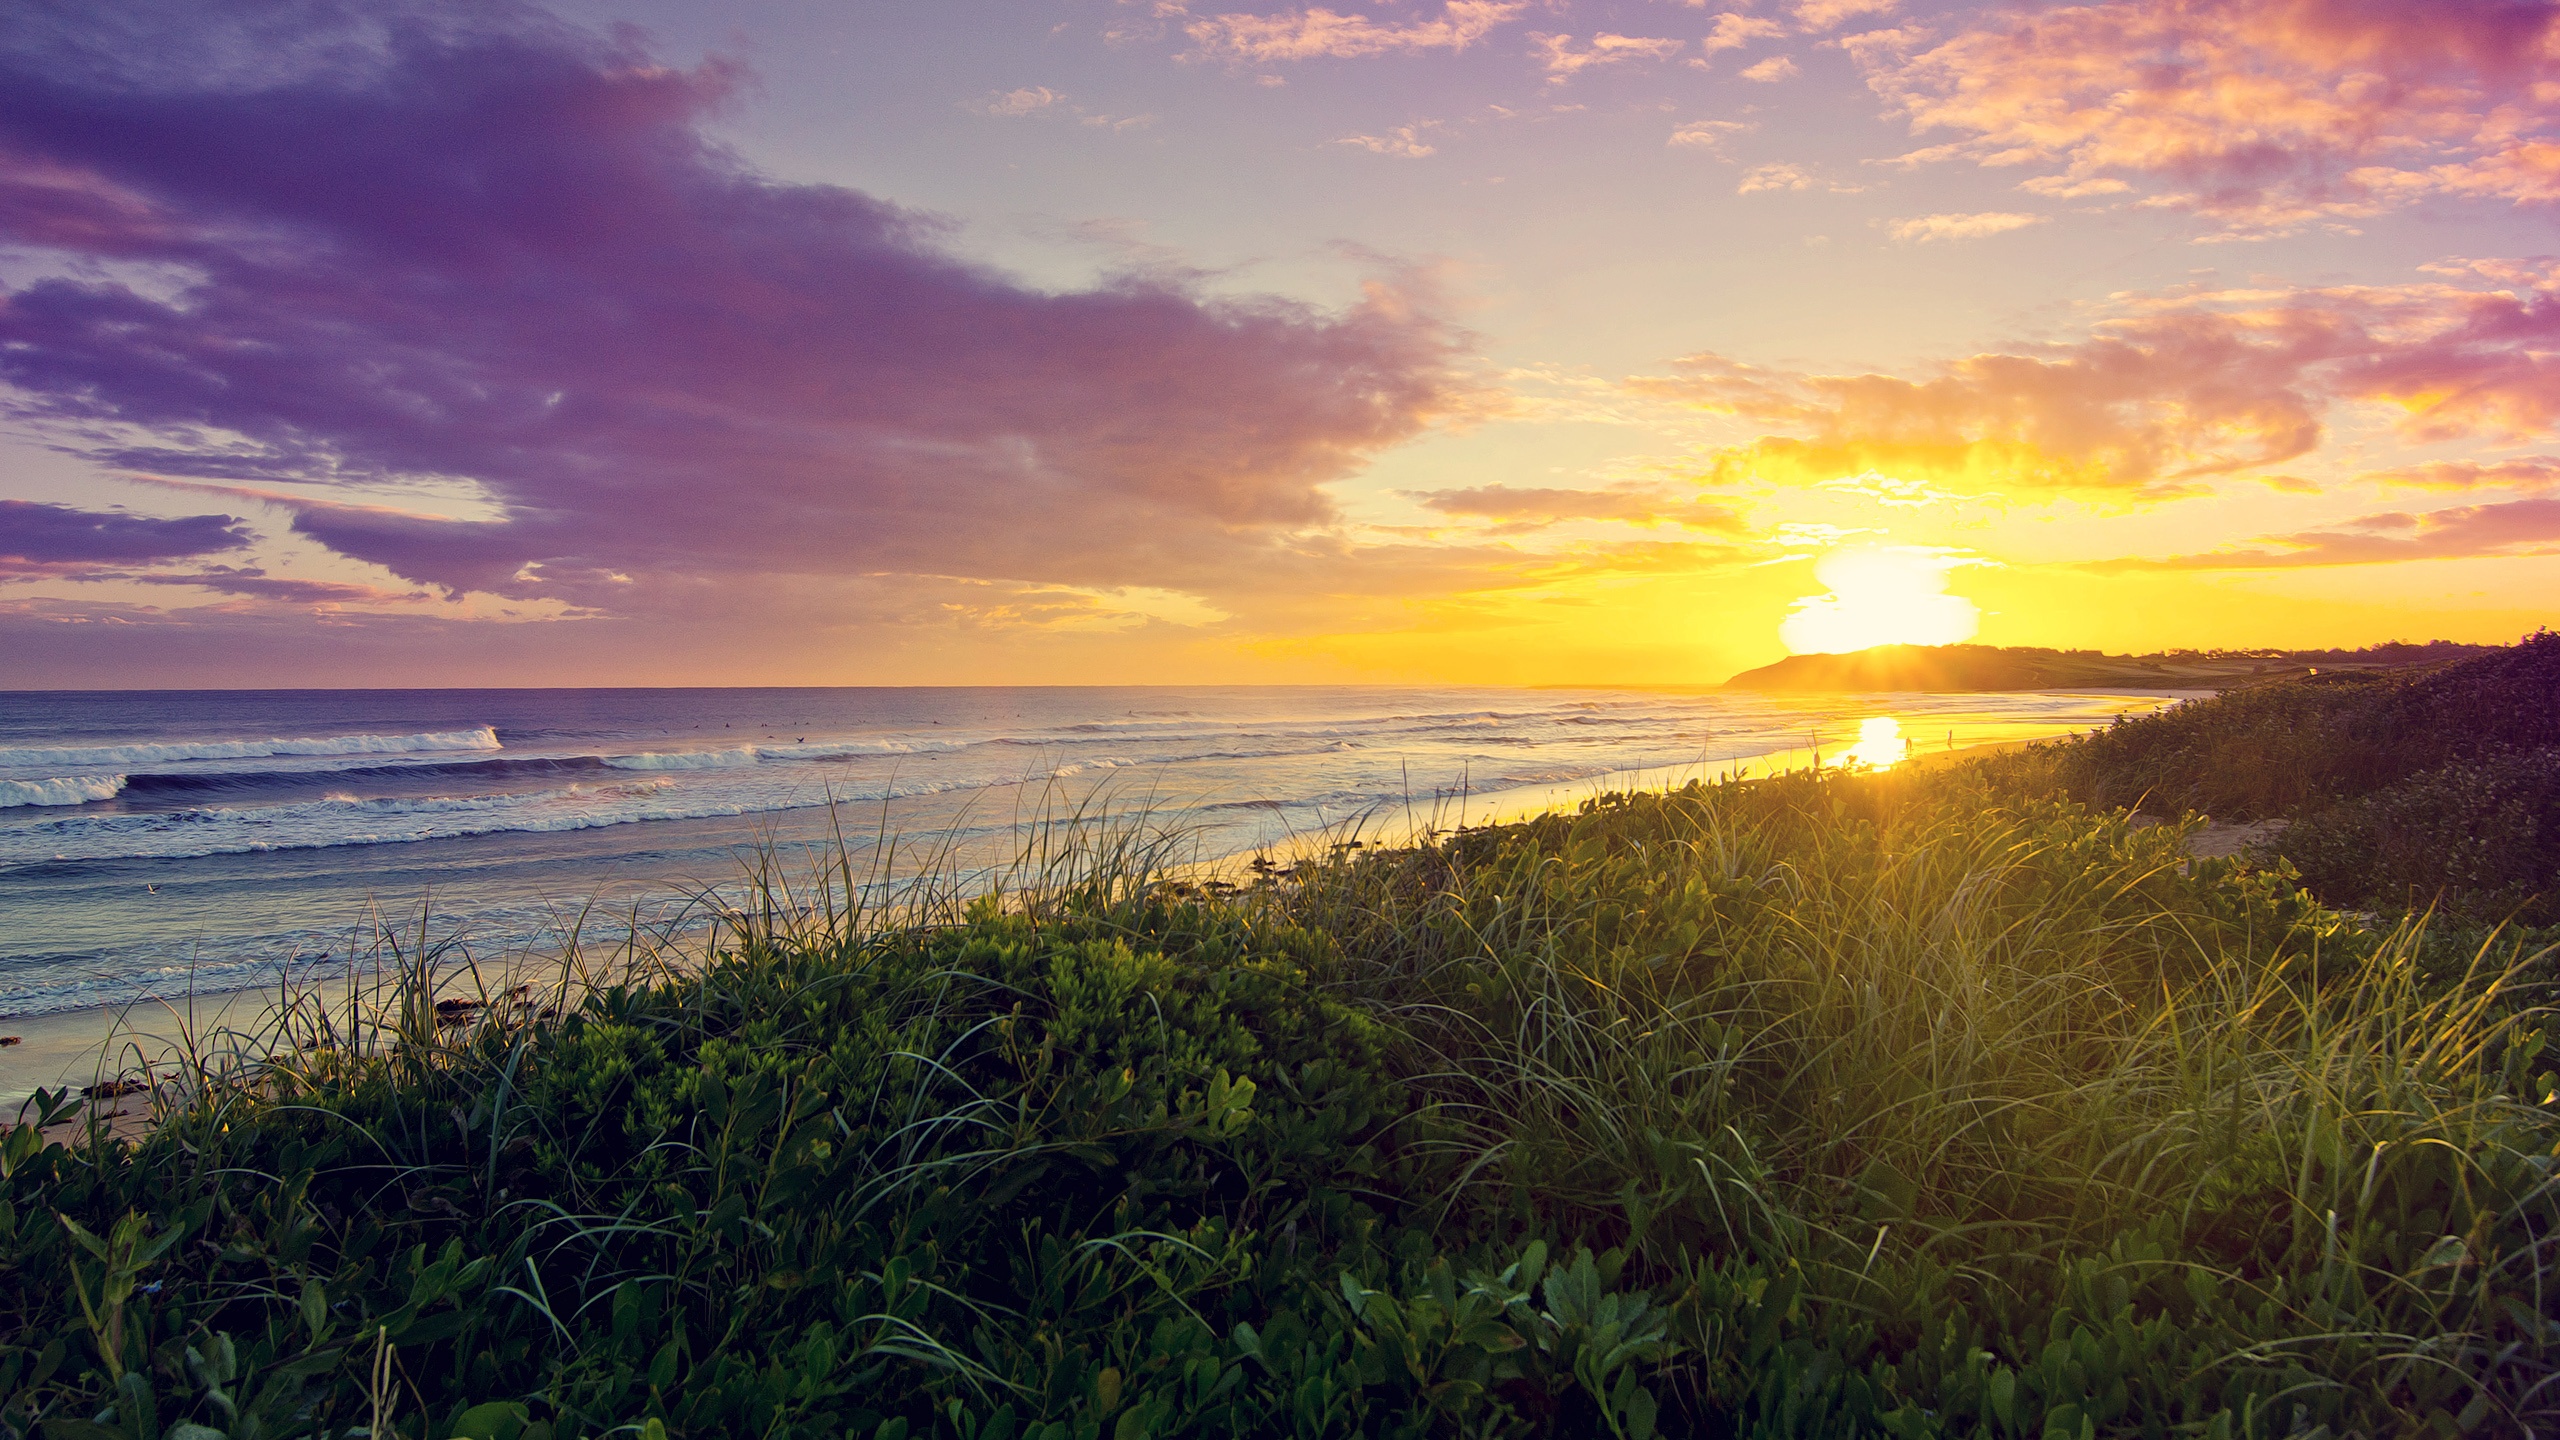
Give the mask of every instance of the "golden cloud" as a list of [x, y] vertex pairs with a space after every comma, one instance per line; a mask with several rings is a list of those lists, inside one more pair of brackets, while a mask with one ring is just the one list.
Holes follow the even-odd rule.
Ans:
[[[2282, 464], [2317, 451], [2333, 414], [2377, 414], [2405, 441], [2538, 441], [2560, 429], [2560, 294], [2551, 289], [2483, 289], [2429, 282], [2396, 287], [2196, 292], [2125, 298], [2086, 340], [1965, 356], [1922, 376], [1800, 373], [1753, 367], [1710, 353], [1682, 359], [1666, 374], [1625, 379], [1622, 392], [1764, 425], [1772, 432], [1711, 454], [1704, 474], [1718, 484], [1818, 485], [1870, 471], [1954, 489], [2113, 492], [2146, 499], [2193, 492], [2215, 478]], [[2385, 482], [2452, 489], [2543, 484], [2554, 461], [2446, 462], [2372, 474]]]

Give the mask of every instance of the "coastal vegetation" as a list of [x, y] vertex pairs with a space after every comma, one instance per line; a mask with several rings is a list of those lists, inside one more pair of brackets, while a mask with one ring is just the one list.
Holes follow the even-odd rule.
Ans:
[[2168, 820], [2193, 811], [2231, 822], [2275, 822], [2283, 828], [2258, 850], [2261, 862], [2290, 861], [2316, 893], [2332, 903], [2406, 910], [2434, 907], [2474, 921], [2560, 922], [2560, 636], [2545, 630], [2507, 647], [2419, 671], [2337, 670], [2235, 689], [2212, 701], [2123, 720], [2103, 733], [1987, 761], [1996, 785], [2012, 795], [2061, 794], [2098, 808], [2125, 807]]
[[2094, 687], [2218, 690], [2236, 685], [2346, 669], [2391, 670], [2430, 666], [2491, 651], [2494, 647], [2439, 641], [2424, 644], [2390, 643], [2349, 650], [2184, 650], [2117, 656], [2097, 651], [1975, 645], [1882, 645], [1845, 653], [1803, 653], [1732, 676], [1723, 688], [1783, 692], [1952, 692]]
[[[641, 943], [581, 954], [531, 989], [399, 947], [380, 987], [334, 1004], [283, 996], [268, 1033], [200, 1040], [136, 1144], [56, 1125], [77, 1102], [51, 1095], [0, 1144], [0, 1434], [76, 1440], [299, 1436], [830, 1436], [1042, 1440], [1201, 1436], [2526, 1436], [2560, 1427], [2560, 1071], [2542, 940], [2499, 922], [2549, 898], [2549, 866], [2426, 871], [2380, 838], [2470, 808], [2547, 824], [2550, 636], [2415, 678], [2329, 679], [2237, 692], [2075, 743], [1910, 773], [1832, 773], [1597, 798], [1574, 812], [1373, 848], [1353, 838], [1219, 881], [1174, 865], [1182, 837], [1139, 818], [1064, 816], [1007, 875], [883, 894], [842, 852], [768, 863], [699, 953]], [[2270, 850], [2225, 860], [2190, 857], [2202, 813], [2291, 821]]]

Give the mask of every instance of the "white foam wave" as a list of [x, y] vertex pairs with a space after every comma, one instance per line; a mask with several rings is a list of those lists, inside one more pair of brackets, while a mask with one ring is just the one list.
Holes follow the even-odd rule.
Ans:
[[967, 742], [843, 740], [787, 744], [739, 746], [715, 750], [648, 752], [600, 757], [607, 767], [635, 771], [684, 771], [739, 768], [771, 761], [811, 761], [948, 752], [967, 748]]
[[635, 771], [681, 771], [734, 768], [755, 765], [761, 760], [757, 747], [746, 746], [710, 751], [649, 752], [604, 757], [603, 763], [610, 768]]
[[245, 809], [209, 808], [67, 818], [0, 832], [0, 865], [49, 861], [171, 859], [397, 843], [509, 833], [559, 833], [645, 821], [707, 819], [821, 807], [835, 801], [926, 794], [967, 787], [969, 783], [904, 784], [871, 794], [838, 794], [796, 789], [788, 795], [756, 797], [678, 790], [671, 778], [515, 794], [459, 797], [357, 799], [341, 794], [314, 801]]
[[763, 758], [789, 760], [820, 760], [874, 756], [889, 756], [951, 752], [966, 749], [973, 742], [960, 740], [837, 740], [753, 747]]
[[1082, 774], [1120, 769], [1145, 762], [1121, 757], [1097, 757], [1055, 767], [1048, 772], [1048, 778], [1055, 779], [1069, 778]]
[[0, 780], [0, 808], [31, 806], [70, 806], [111, 799], [121, 792], [128, 778], [123, 773], [102, 775], [59, 777], [29, 780]]
[[324, 737], [171, 742], [108, 746], [27, 748], [0, 748], [0, 767], [106, 765], [125, 766], [199, 760], [225, 760], [288, 756], [334, 756], [500, 750], [501, 746], [493, 727], [486, 725], [463, 730], [402, 735], [351, 735]]

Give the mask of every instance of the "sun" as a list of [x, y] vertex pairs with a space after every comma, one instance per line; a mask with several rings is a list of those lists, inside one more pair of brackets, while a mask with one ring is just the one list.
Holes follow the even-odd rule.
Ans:
[[1909, 748], [1898, 721], [1890, 717], [1870, 717], [1861, 722], [1858, 742], [1842, 754], [1841, 760], [1875, 769], [1887, 769], [1907, 758]]
[[1863, 547], [1833, 551], [1822, 559], [1815, 573], [1829, 593], [1798, 598], [1794, 612], [1781, 625], [1780, 638], [1792, 653], [1839, 653], [1892, 644], [1937, 645], [1958, 643], [1976, 634], [1980, 614], [1973, 602], [1947, 592], [1949, 562], [1941, 553], [1892, 547]]

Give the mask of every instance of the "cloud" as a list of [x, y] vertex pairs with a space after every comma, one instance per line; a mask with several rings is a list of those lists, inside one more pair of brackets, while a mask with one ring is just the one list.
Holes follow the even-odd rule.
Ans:
[[1898, 8], [1898, 0], [1800, 0], [1791, 10], [1801, 28], [1808, 32], [1819, 32], [1835, 28], [1848, 20], [1859, 16], [1888, 14]]
[[1080, 125], [1118, 131], [1145, 127], [1154, 123], [1159, 117], [1148, 113], [1124, 116], [1094, 111], [1079, 104], [1068, 103], [1066, 95], [1043, 85], [990, 93], [968, 107], [977, 113], [995, 118], [1020, 118], [1061, 114], [1072, 115]]
[[1800, 72], [1796, 62], [1789, 56], [1781, 54], [1768, 57], [1745, 68], [1739, 72], [1740, 77], [1746, 80], [1765, 83], [1781, 81], [1795, 76]]
[[226, 594], [296, 604], [372, 604], [429, 599], [425, 591], [404, 592], [355, 583], [271, 577], [262, 568], [214, 566], [197, 571], [148, 574], [116, 577], [144, 584], [195, 587]]
[[1958, 138], [1909, 157], [1916, 162], [1964, 158], [1989, 167], [2061, 165], [2047, 180], [2071, 194], [2110, 181], [2147, 187], [2154, 202], [2200, 212], [2248, 235], [2375, 214], [2433, 195], [2519, 202], [2560, 200], [2560, 132], [2551, 98], [2560, 83], [2560, 7], [2543, 0], [2461, 4], [2432, 0], [2111, 0], [2096, 4], [1988, 9], [1944, 40], [1910, 28], [1845, 40], [1874, 91], [1910, 120], [1915, 133], [1946, 132]]
[[231, 516], [209, 514], [169, 518], [81, 510], [67, 506], [19, 500], [0, 500], [0, 577], [52, 573], [67, 567], [140, 564], [202, 555], [240, 548], [252, 540], [242, 521]]
[[[926, 573], [1207, 593], [1334, 516], [1324, 486], [1469, 401], [1462, 336], [1432, 317], [1422, 276], [1386, 272], [1343, 311], [1252, 295], [1210, 298], [1177, 276], [1134, 276], [1088, 290], [1040, 290], [952, 254], [945, 222], [840, 186], [783, 182], [752, 170], [699, 127], [743, 82], [726, 62], [671, 70], [624, 38], [601, 40], [547, 21], [432, 18], [370, 30], [304, 32], [274, 59], [175, 6], [110, 50], [65, 51], [80, 7], [59, 4], [60, 25], [11, 27], [0, 48], [0, 241], [72, 258], [147, 261], [150, 284], [76, 263], [0, 293], [0, 371], [20, 421], [101, 462], [203, 454], [236, 481], [330, 487], [355, 500], [428, 483], [475, 497], [470, 520], [292, 499], [294, 532], [419, 585], [622, 613], [752, 613], [807, 577]], [[186, 521], [180, 553], [223, 532], [207, 517]], [[254, 57], [231, 71], [195, 62], [228, 52]]]
[[1425, 123], [1397, 127], [1384, 136], [1358, 135], [1344, 137], [1334, 143], [1366, 149], [1374, 153], [1416, 159], [1427, 157], [1436, 153], [1438, 148], [1422, 138], [1425, 131], [1433, 127]]
[[2046, 223], [2048, 217], [2017, 212], [1984, 212], [1980, 213], [1943, 213], [1893, 220], [1888, 225], [1889, 232], [1896, 240], [1923, 243], [1944, 240], [1978, 238]]
[[1740, 516], [1730, 508], [1683, 497], [1657, 486], [1626, 484], [1599, 490], [1515, 487], [1497, 483], [1477, 487], [1407, 493], [1425, 507], [1447, 515], [1509, 522], [1509, 529], [1537, 528], [1571, 520], [1608, 520], [1643, 525], [1672, 524], [1692, 529], [1734, 533], [1744, 529]]
[[1699, 120], [1685, 123], [1675, 128], [1666, 143], [1670, 145], [1713, 150], [1719, 148], [1731, 135], [1747, 131], [1753, 127], [1743, 122], [1708, 120]]
[[1847, 185], [1821, 178], [1802, 166], [1790, 163], [1771, 163], [1758, 166], [1744, 173], [1737, 186], [1736, 194], [1801, 191], [1818, 187], [1834, 194], [1858, 194], [1864, 187]]
[[2285, 461], [2308, 452], [2320, 442], [2322, 401], [2305, 382], [2312, 357], [2325, 354], [2335, 335], [2305, 319], [2293, 327], [2241, 329], [2197, 317], [2163, 317], [2039, 353], [1986, 353], [1950, 362], [1923, 380], [1881, 375], [1798, 375], [1743, 366], [1716, 356], [1691, 357], [1674, 376], [1632, 379], [1631, 389], [1790, 430], [1721, 452], [1712, 469], [1718, 483], [1816, 484], [1875, 471], [1973, 493], [2001, 489], [2176, 492], [2199, 478]]
[[1889, 476], [1871, 471], [1830, 482], [1821, 488], [1840, 493], [1854, 494], [1891, 508], [1924, 508], [1962, 498], [1936, 488], [1923, 480]]
[[2228, 550], [2151, 560], [2137, 559], [2098, 562], [2088, 567], [2107, 571], [2269, 569], [2403, 562], [2418, 560], [2560, 554], [2560, 497], [2549, 496], [2418, 513], [2386, 512], [2350, 519], [2331, 527], [2262, 538], [2261, 545], [2278, 547]]
[[2356, 478], [2369, 482], [2428, 489], [2539, 488], [2560, 485], [2560, 457], [2536, 456], [2501, 462], [2442, 461], [2366, 472]]
[[992, 92], [973, 106], [979, 113], [996, 117], [1023, 117], [1048, 108], [1065, 98], [1062, 93], [1043, 86], [1033, 86], [998, 92]]
[[1737, 187], [1737, 194], [1805, 190], [1815, 183], [1813, 177], [1799, 165], [1781, 163], [1772, 163], [1755, 167], [1743, 175]]
[[1780, 38], [1787, 33], [1786, 27], [1776, 20], [1728, 12], [1717, 15], [1714, 29], [1702, 42], [1703, 49], [1709, 56], [1725, 50], [1743, 48], [1758, 40]]
[[1235, 12], [1186, 21], [1182, 27], [1201, 54], [1254, 64], [1320, 58], [1357, 58], [1443, 49], [1457, 51], [1473, 45], [1529, 8], [1526, 0], [1446, 0], [1436, 18], [1405, 23], [1378, 22], [1358, 14], [1344, 14], [1320, 6], [1269, 17]]
[[[2560, 292], [2477, 289], [2430, 282], [2398, 286], [2175, 292], [2117, 297], [2117, 310], [2080, 341], [1993, 351], [1949, 361], [1920, 376], [1813, 374], [1755, 367], [1707, 353], [1680, 362], [1671, 374], [1628, 378], [1620, 390], [1766, 426], [1768, 434], [1716, 453], [1702, 478], [1716, 484], [1817, 485], [1870, 470], [1967, 492], [2016, 489], [2122, 493], [2156, 498], [2194, 490], [2217, 478], [2286, 464], [2321, 448], [2331, 416], [2385, 427], [2402, 442], [2541, 443], [2560, 431]], [[2539, 457], [2505, 462], [2450, 462], [2367, 473], [2366, 479], [2430, 487], [2538, 486], [2552, 462]]]
[[2068, 199], [2126, 193], [2132, 188], [2127, 182], [2110, 177], [2080, 178], [2047, 175], [2034, 177], [2020, 183], [2018, 188], [2029, 193], [2055, 198]]
[[1533, 54], [1540, 57], [1551, 83], [1561, 83], [1588, 68], [1618, 64], [1629, 61], [1668, 59], [1686, 47], [1682, 40], [1633, 37], [1601, 31], [1580, 49], [1575, 49], [1570, 34], [1532, 34]]

